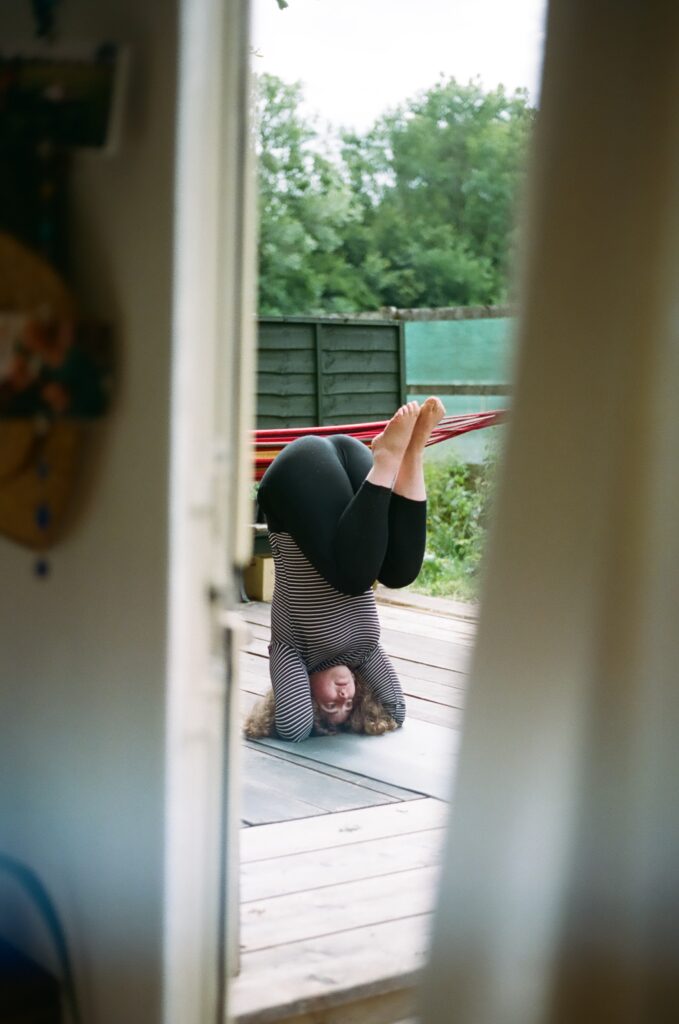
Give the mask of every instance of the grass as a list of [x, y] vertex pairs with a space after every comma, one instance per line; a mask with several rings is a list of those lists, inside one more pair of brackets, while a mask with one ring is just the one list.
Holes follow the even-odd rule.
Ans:
[[496, 459], [493, 454], [483, 465], [465, 464], [451, 457], [426, 460], [425, 475], [428, 500], [427, 545], [423, 567], [417, 580], [412, 586], [412, 590], [434, 596], [446, 596], [465, 601], [475, 600], [478, 595], [479, 572], [483, 553], [495, 472]]

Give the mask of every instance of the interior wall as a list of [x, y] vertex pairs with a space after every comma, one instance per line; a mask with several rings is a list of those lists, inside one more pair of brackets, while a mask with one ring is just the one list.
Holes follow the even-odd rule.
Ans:
[[[86, 501], [72, 531], [50, 556], [51, 572], [46, 580], [36, 578], [30, 553], [0, 538], [0, 676], [3, 708], [0, 783], [0, 848], [40, 873], [67, 928], [85, 1020], [104, 1024], [151, 1024], [161, 1013], [165, 666], [168, 505], [168, 448], [176, 49], [175, 5], [161, 0], [107, 0], [99, 3], [71, 0], [56, 7], [59, 47], [112, 40], [129, 43], [131, 59], [121, 147], [114, 157], [78, 155], [72, 169], [71, 251], [77, 295], [85, 311], [112, 322], [120, 361], [114, 407], [99, 427], [86, 474]], [[37, 918], [9, 881], [0, 878], [0, 933], [47, 960], [49, 947]], [[30, 41], [33, 29], [29, 2], [0, 7], [0, 38]]]

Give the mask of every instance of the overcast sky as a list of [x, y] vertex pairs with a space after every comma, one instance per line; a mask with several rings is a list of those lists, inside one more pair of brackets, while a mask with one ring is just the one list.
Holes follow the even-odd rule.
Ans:
[[537, 103], [542, 55], [546, 0], [288, 0], [290, 6], [281, 12], [275, 0], [253, 0], [253, 66], [256, 71], [273, 73], [288, 82], [300, 80], [305, 84], [306, 110], [337, 126], [366, 129], [380, 113], [435, 83], [441, 73], [464, 82], [478, 76], [486, 87], [528, 88], [532, 101]]

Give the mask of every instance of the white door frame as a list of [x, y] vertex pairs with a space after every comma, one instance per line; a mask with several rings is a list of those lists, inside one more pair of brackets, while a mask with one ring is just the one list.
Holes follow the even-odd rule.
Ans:
[[250, 429], [254, 391], [254, 225], [249, 137], [249, 0], [181, 0], [180, 15], [173, 375], [172, 386], [167, 748], [164, 1024], [206, 1024], [224, 1020], [229, 973], [235, 968], [237, 941], [238, 714], [236, 568], [249, 558]]

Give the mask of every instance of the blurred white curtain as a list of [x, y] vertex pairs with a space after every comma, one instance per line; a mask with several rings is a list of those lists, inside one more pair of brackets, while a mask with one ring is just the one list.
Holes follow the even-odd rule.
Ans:
[[542, 98], [527, 206], [515, 399], [486, 570], [480, 626], [431, 954], [422, 994], [424, 1018], [430, 1024], [615, 1024], [679, 1020], [679, 416], [679, 6], [672, 0], [551, 0]]

